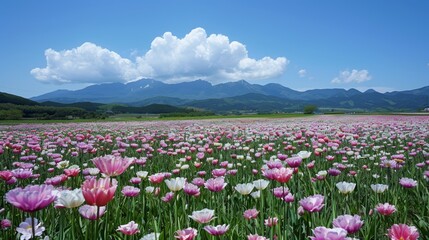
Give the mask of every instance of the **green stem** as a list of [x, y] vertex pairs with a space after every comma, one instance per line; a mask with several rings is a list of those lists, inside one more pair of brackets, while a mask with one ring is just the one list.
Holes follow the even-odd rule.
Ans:
[[[64, 223], [62, 217], [60, 217], [60, 238], [62, 240], [64, 239]], [[60, 215], [60, 216], [63, 214], [63, 210], [62, 212], [63, 209], [59, 209]]]
[[36, 239], [35, 232], [35, 219], [34, 214], [36, 213], [32, 212], [31, 214], [32, 226], [32, 239], [34, 240]]
[[263, 226], [264, 226], [264, 202], [263, 193], [262, 195], [263, 190], [261, 190], [261, 195], [259, 199], [260, 199], [260, 222], [262, 231], [261, 232], [263, 236], [264, 234], [264, 230], [265, 230]]
[[97, 206], [97, 220], [94, 221], [95, 225], [95, 233], [96, 237], [93, 239], [98, 239], [98, 231], [99, 231], [98, 227], [99, 223], [98, 225], [99, 215], [100, 208], [101, 207]]

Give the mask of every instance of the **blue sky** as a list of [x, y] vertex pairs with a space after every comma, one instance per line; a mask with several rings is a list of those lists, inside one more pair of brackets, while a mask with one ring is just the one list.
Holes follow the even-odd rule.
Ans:
[[64, 1], [49, 0], [39, 1], [6, 0], [0, 3], [0, 75], [1, 91], [31, 97], [59, 89], [78, 89], [95, 83], [110, 82], [126, 82], [146, 77], [168, 82], [188, 81], [199, 78], [215, 83], [244, 79], [252, 83], [262, 84], [276, 82], [296, 90], [319, 88], [356, 88], [360, 90], [371, 88], [381, 91], [413, 89], [429, 85], [429, 1], [376, 1], [372, 0], [348, 1], [341, 0], [323, 1], [255, 1], [251, 0], [235, 1], [228, 0], [206, 1]]

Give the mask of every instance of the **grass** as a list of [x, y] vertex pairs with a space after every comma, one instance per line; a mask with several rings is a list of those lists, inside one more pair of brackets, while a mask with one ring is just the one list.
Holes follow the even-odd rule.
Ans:
[[105, 119], [82, 119], [60, 120], [46, 120], [32, 119], [10, 120], [0, 120], [0, 125], [6, 125], [29, 124], [39, 124], [62, 123], [72, 123], [95, 122], [124, 122], [152, 121], [156, 120], [157, 121], [185, 120], [213, 119], [224, 119], [247, 118], [283, 118], [306, 117], [310, 117], [311, 115], [295, 113], [283, 113], [279, 114], [254, 114], [232, 115], [219, 115], [205, 116], [183, 117], [167, 117], [161, 118], [157, 115], [147, 115], [129, 114], [125, 114], [115, 115]]
[[[10, 120], [0, 120], [0, 125], [34, 124], [66, 123], [73, 123], [96, 122], [128, 122], [151, 121], [161, 121], [184, 120], [223, 119], [238, 119], [261, 118], [276, 119], [287, 118], [308, 117], [315, 116], [311, 114], [293, 113], [268, 113], [264, 114], [256, 114], [222, 115], [200, 116], [171, 117], [159, 118], [159, 115], [153, 114], [154, 115], [140, 114], [122, 114], [114, 115], [108, 118], [104, 119], [82, 119], [60, 120], [44, 120], [32, 119]], [[429, 113], [421, 112], [355, 112], [354, 115], [366, 115], [370, 116], [379, 115], [394, 115], [417, 116], [428, 116]], [[348, 115], [351, 113], [339, 112], [326, 112], [325, 115], [336, 114], [341, 114]]]

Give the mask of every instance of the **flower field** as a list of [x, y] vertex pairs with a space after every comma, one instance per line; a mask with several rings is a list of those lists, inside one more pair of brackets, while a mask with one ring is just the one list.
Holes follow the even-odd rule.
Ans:
[[309, 118], [163, 121], [0, 126], [0, 149], [1, 239], [247, 239], [311, 239], [315, 240], [368, 239], [429, 239], [429, 117], [383, 116], [319, 116]]

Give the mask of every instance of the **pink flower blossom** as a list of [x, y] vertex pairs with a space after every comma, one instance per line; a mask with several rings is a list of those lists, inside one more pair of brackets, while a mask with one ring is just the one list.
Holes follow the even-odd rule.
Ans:
[[163, 197], [161, 197], [161, 200], [164, 202], [169, 202], [173, 200], [174, 198], [174, 192], [169, 192]]
[[71, 167], [67, 169], [64, 169], [64, 174], [65, 174], [69, 177], [74, 177], [78, 176], [78, 175], [80, 172], [80, 168], [76, 166], [77, 167]]
[[297, 156], [298, 157], [294, 157], [288, 158], [286, 159], [286, 163], [287, 163], [289, 167], [294, 168], [296, 168], [300, 166], [302, 162], [302, 158]]
[[194, 240], [197, 235], [198, 231], [196, 229], [192, 228], [187, 228], [185, 229], [176, 231], [176, 236], [174, 237], [180, 240]]
[[341, 228], [332, 228], [332, 229], [324, 227], [316, 227], [313, 231], [313, 235], [315, 235], [309, 238], [312, 240], [346, 240], [347, 232], [347, 231]]
[[32, 177], [33, 174], [32, 169], [28, 169], [21, 168], [17, 169], [12, 170], [12, 173], [15, 178], [20, 179], [27, 179], [31, 177]]
[[264, 220], [264, 225], [270, 227], [272, 227], [278, 224], [278, 218], [276, 217], [268, 217], [268, 218]]
[[132, 158], [123, 158], [119, 156], [109, 155], [105, 155], [107, 156], [93, 158], [92, 161], [101, 172], [110, 177], [115, 176], [121, 175], [134, 161], [136, 159]]
[[215, 236], [219, 236], [225, 234], [228, 229], [229, 229], [229, 225], [224, 224], [222, 225], [213, 226], [209, 225], [205, 226], [204, 229], [206, 231], [211, 235]]
[[413, 188], [417, 186], [417, 181], [413, 179], [409, 178], [401, 178], [399, 182], [402, 187], [407, 188]]
[[12, 226], [12, 222], [8, 219], [2, 219], [0, 222], [0, 228], [3, 229], [3, 230], [8, 228]]
[[299, 201], [300, 204], [303, 208], [305, 210], [312, 213], [313, 212], [320, 212], [324, 205], [324, 196], [323, 196], [319, 194], [315, 194], [317, 195], [310, 196], [303, 199]]
[[[107, 203], [113, 199], [117, 186], [117, 182], [115, 179], [105, 178], [99, 179], [89, 179], [85, 180], [81, 187], [83, 196], [84, 196], [86, 202], [90, 205], [103, 206], [107, 205]], [[111, 182], [112, 179], [112, 184]]]
[[283, 198], [289, 194], [289, 188], [285, 187], [277, 187], [272, 190], [273, 191], [273, 195], [277, 198]]
[[204, 186], [205, 180], [202, 178], [198, 178], [200, 177], [193, 179], [192, 182], [194, 184], [197, 186], [202, 187], [200, 186]]
[[25, 212], [34, 212], [45, 208], [49, 205], [55, 200], [55, 196], [52, 192], [54, 188], [50, 185], [29, 185], [24, 188], [17, 188], [13, 189], [6, 193], [6, 200], [11, 204], [17, 208]]
[[286, 183], [291, 179], [293, 174], [293, 170], [292, 168], [288, 168], [282, 167], [283, 168], [275, 169], [274, 170], [275, 180], [280, 183]]
[[381, 203], [377, 205], [375, 209], [381, 214], [385, 216], [388, 216], [394, 213], [396, 210], [395, 206], [388, 203], [384, 203], [384, 204]]
[[130, 183], [135, 184], [140, 184], [142, 181], [140, 177], [132, 177], [129, 181]]
[[362, 226], [364, 222], [362, 221], [361, 220], [359, 215], [353, 215], [355, 216], [347, 215], [342, 215], [333, 220], [333, 226], [339, 228], [341, 228], [345, 230], [350, 234], [353, 234], [359, 231]]
[[247, 209], [249, 210], [245, 210], [243, 214], [244, 218], [249, 220], [250, 219], [256, 219], [259, 213], [260, 212], [255, 209]]
[[212, 178], [207, 180], [204, 184], [205, 188], [213, 192], [219, 192], [223, 190], [227, 184], [225, 182], [223, 177], [219, 177], [217, 178]]
[[133, 197], [137, 196], [140, 192], [140, 189], [132, 186], [124, 186], [121, 192], [122, 192], [123, 195], [127, 197]]
[[269, 239], [263, 236], [260, 236], [257, 234], [251, 234], [247, 236], [247, 240], [267, 240]]
[[191, 218], [195, 221], [199, 223], [207, 223], [214, 219], [214, 210], [208, 209], [207, 208], [197, 211], [193, 211], [192, 215], [188, 216]]
[[140, 230], [138, 228], [138, 224], [133, 221], [130, 222], [124, 225], [120, 225], [117, 230], [126, 235], [133, 235], [140, 232]]
[[419, 233], [416, 227], [412, 226], [409, 226], [405, 224], [394, 224], [388, 231], [388, 238], [389, 236], [391, 240], [417, 240], [419, 237]]
[[153, 175], [150, 175], [149, 177], [149, 181], [154, 184], [158, 184], [162, 182], [163, 182], [165, 175], [164, 173], [157, 173]]
[[287, 202], [288, 203], [294, 202], [295, 198], [294, 197], [291, 193], [288, 193], [284, 198], [283, 196], [283, 201]]
[[4, 180], [5, 181], [9, 181], [14, 175], [11, 171], [7, 170], [2, 170], [4, 171], [0, 171], [0, 178]]
[[226, 169], [222, 168], [218, 169], [216, 169], [212, 170], [212, 175], [215, 177], [221, 177], [225, 175], [227, 171]]
[[199, 196], [200, 194], [200, 188], [197, 186], [191, 183], [185, 183], [183, 190], [187, 195], [194, 196]]
[[[104, 206], [101, 207], [88, 205], [84, 205], [79, 208], [79, 212], [81, 216], [89, 220], [96, 220], [103, 216], [105, 213], [106, 207]], [[97, 214], [97, 210], [98, 212], [98, 217]]]

